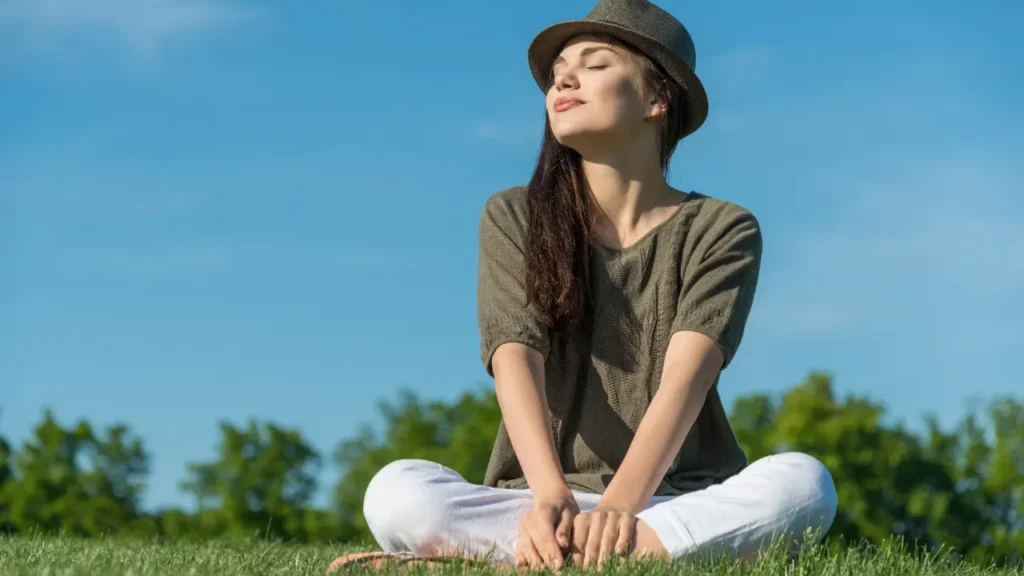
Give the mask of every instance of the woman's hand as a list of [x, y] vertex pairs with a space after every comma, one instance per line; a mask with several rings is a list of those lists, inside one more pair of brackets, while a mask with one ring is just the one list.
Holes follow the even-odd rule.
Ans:
[[573, 520], [579, 512], [579, 508], [572, 493], [553, 498], [538, 498], [530, 510], [523, 515], [518, 526], [518, 537], [516, 555], [516, 566], [525, 566], [539, 569], [546, 566], [557, 572], [563, 567], [565, 555], [569, 549]]
[[573, 525], [573, 545], [571, 553], [574, 565], [585, 567], [596, 565], [599, 570], [603, 567], [605, 558], [609, 556], [628, 556], [634, 545], [636, 518], [634, 514], [627, 510], [604, 509], [599, 506], [594, 509], [576, 516]]

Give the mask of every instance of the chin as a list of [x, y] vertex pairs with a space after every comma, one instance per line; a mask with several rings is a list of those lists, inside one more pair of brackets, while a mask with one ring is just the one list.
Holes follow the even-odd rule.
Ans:
[[588, 127], [561, 127], [558, 129], [553, 129], [552, 132], [556, 140], [564, 146], [578, 150], [582, 147], [585, 147], [587, 143], [607, 137], [609, 131], [605, 130], [599, 130]]

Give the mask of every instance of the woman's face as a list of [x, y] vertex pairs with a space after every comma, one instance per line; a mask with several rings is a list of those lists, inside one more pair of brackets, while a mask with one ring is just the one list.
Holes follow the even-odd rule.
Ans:
[[624, 48], [590, 36], [582, 36], [568, 42], [552, 65], [552, 84], [546, 95], [546, 107], [552, 131], [556, 139], [564, 145], [580, 150], [596, 140], [616, 139], [631, 140], [645, 124], [645, 118], [657, 113], [657, 105], [645, 92], [637, 65]]

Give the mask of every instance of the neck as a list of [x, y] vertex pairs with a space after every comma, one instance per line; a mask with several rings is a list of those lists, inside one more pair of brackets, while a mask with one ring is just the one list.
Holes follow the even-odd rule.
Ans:
[[627, 154], [603, 158], [585, 157], [581, 160], [591, 206], [596, 217], [595, 222], [599, 235], [620, 238], [632, 236], [639, 229], [643, 228], [641, 220], [645, 220], [660, 208], [678, 203], [678, 194], [667, 184], [657, 157], [652, 154]]

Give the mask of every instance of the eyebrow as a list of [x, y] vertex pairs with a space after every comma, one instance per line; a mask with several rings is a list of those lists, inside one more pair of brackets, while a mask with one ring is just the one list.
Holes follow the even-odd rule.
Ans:
[[[602, 50], [607, 50], [613, 53], [618, 54], [615, 50], [608, 46], [601, 45], [603, 46], [593, 46], [583, 49], [580, 53], [580, 57], [584, 57], [594, 52]], [[565, 63], [564, 57], [560, 56], [552, 62], [551, 68], [554, 68], [555, 65], [559, 63]]]

